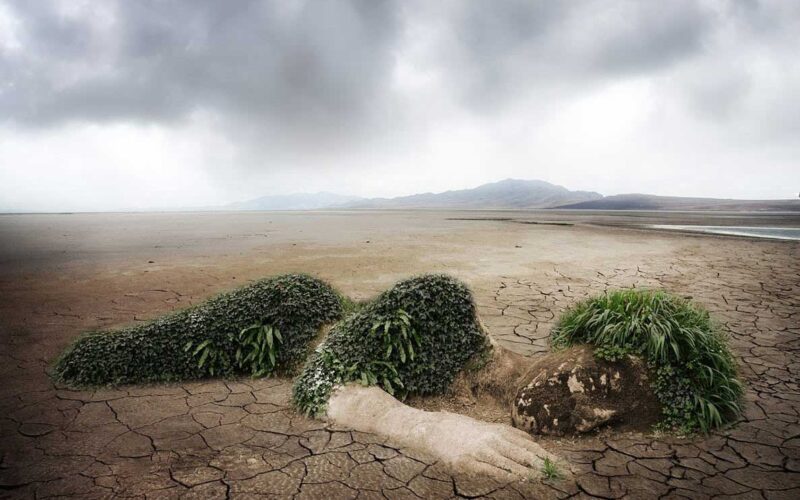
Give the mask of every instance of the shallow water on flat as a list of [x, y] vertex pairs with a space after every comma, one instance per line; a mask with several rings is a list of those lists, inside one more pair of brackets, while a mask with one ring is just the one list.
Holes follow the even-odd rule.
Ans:
[[760, 238], [791, 240], [800, 240], [800, 228], [776, 227], [759, 227], [737, 226], [712, 226], [690, 225], [682, 225], [662, 224], [649, 226], [658, 229], [666, 229], [707, 233], [714, 234], [745, 236]]

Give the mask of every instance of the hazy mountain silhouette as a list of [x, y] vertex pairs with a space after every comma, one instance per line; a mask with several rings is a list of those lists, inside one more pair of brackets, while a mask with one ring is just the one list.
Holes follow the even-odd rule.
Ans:
[[545, 209], [549, 208], [595, 210], [710, 210], [725, 211], [800, 211], [800, 200], [743, 200], [660, 196], [644, 194], [624, 194], [605, 197], [597, 192], [572, 191], [564, 187], [539, 180], [506, 179], [498, 182], [484, 184], [471, 189], [455, 190], [438, 193], [431, 192], [392, 198], [362, 198], [325, 192], [266, 196], [243, 202], [230, 204], [222, 208], [230, 210], [306, 210], [329, 209]]
[[344, 207], [351, 208], [442, 208], [465, 209], [514, 208], [545, 208], [603, 198], [600, 194], [595, 192], [571, 191], [561, 186], [538, 180], [527, 180], [507, 179], [502, 181], [486, 184], [470, 189], [456, 190], [439, 193], [425, 193], [393, 198], [373, 198], [347, 203]]

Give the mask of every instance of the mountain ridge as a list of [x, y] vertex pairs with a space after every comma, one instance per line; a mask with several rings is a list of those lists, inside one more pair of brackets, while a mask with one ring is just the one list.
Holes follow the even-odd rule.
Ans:
[[511, 208], [551, 208], [562, 204], [583, 202], [602, 198], [601, 193], [582, 191], [571, 191], [564, 187], [539, 180], [504, 179], [493, 183], [484, 184], [474, 188], [448, 191], [437, 193], [428, 192], [392, 198], [373, 198], [346, 204], [343, 208], [464, 208], [468, 209]]
[[310, 210], [343, 209], [548, 209], [582, 210], [668, 210], [747, 211], [800, 211], [800, 200], [745, 200], [693, 197], [665, 196], [635, 193], [606, 196], [592, 191], [572, 191], [562, 186], [539, 180], [525, 180], [509, 178], [467, 189], [451, 190], [437, 193], [429, 192], [391, 198], [364, 198], [325, 192], [265, 196], [224, 206], [223, 210]]

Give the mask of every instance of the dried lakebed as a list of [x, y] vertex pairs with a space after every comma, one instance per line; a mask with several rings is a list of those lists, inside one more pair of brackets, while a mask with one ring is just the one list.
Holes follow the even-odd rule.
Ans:
[[[0, 315], [0, 436], [0, 497], [18, 498], [62, 496], [78, 498], [132, 497], [139, 498], [446, 498], [450, 497], [535, 498], [583, 497], [798, 498], [800, 488], [800, 243], [638, 231], [609, 227], [526, 225], [487, 221], [447, 221], [441, 213], [366, 214], [172, 215], [67, 216], [25, 220], [25, 231], [0, 219]], [[562, 455], [574, 465], [574, 481], [500, 483], [483, 478], [458, 476], [414, 451], [394, 449], [376, 437], [330, 426], [297, 415], [289, 406], [291, 383], [288, 379], [209, 381], [81, 392], [55, 388], [46, 373], [50, 362], [72, 338], [89, 328], [128, 324], [197, 302], [217, 292], [262, 276], [300, 270], [315, 273], [355, 297], [368, 297], [400, 278], [426, 271], [452, 272], [472, 286], [486, 327], [506, 347], [534, 358], [548, 350], [548, 333], [557, 314], [579, 299], [616, 287], [662, 287], [704, 303], [731, 334], [731, 343], [747, 387], [744, 419], [734, 428], [689, 440], [637, 433], [605, 433], [578, 439], [539, 439], [543, 446]]]

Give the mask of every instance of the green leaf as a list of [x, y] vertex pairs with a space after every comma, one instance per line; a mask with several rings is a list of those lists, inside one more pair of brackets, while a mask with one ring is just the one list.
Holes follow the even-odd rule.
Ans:
[[266, 337], [266, 341], [268, 346], [270, 350], [272, 350], [274, 343], [273, 335], [271, 327], [266, 327], [265, 325], [264, 330]]
[[198, 345], [193, 354], [194, 355], [196, 356], [199, 352], [203, 350], [208, 346], [210, 345], [211, 341], [210, 339], [203, 341], [202, 343]]
[[210, 351], [208, 350], [204, 350], [198, 362], [198, 366], [201, 368], [203, 367], [205, 363]]

